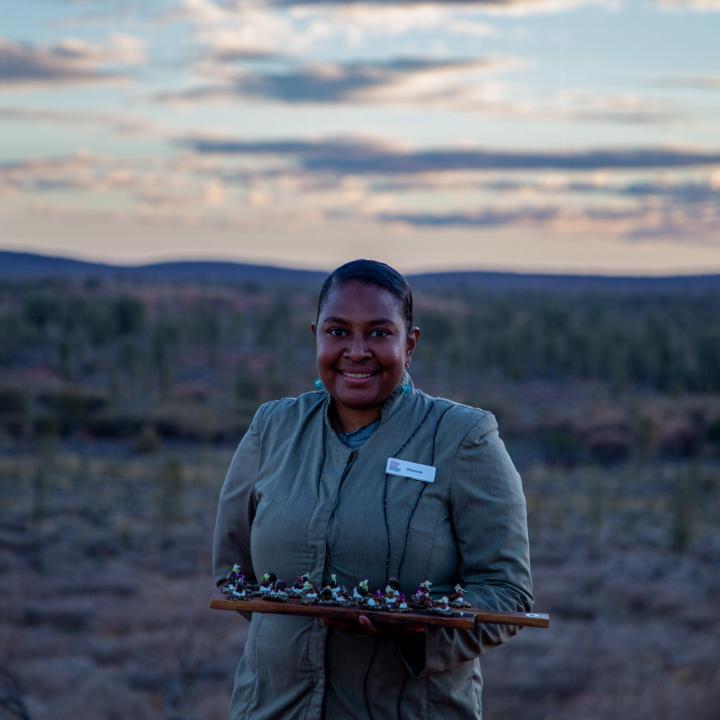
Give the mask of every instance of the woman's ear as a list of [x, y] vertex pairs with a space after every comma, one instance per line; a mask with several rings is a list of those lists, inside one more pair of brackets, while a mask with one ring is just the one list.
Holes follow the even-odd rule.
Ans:
[[311, 331], [314, 337], [316, 338], [317, 334], [317, 324], [314, 322], [312, 322], [310, 326]]
[[406, 365], [409, 365], [412, 356], [416, 348], [419, 341], [421, 335], [421, 331], [419, 327], [415, 326], [408, 331], [406, 348], [407, 360]]

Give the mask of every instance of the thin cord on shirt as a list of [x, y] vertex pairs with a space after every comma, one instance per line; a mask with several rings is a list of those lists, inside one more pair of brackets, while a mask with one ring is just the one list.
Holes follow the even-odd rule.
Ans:
[[379, 647], [379, 638], [375, 638], [371, 658], [365, 674], [363, 687], [364, 697], [367, 713], [367, 717], [372, 720], [373, 717], [370, 705], [369, 694], [369, 683], [370, 673], [374, 663]]
[[[388, 491], [388, 480], [389, 476], [386, 472], [385, 477], [383, 496], [383, 506], [384, 518], [387, 540], [386, 571], [385, 583], [387, 584], [388, 580], [389, 566], [391, 555], [391, 539], [387, 509]], [[370, 674], [376, 657], [379, 646], [379, 640], [376, 639], [371, 658], [367, 668], [364, 680], [364, 693], [368, 719], [373, 717], [369, 701], [368, 691]], [[433, 406], [431, 405], [418, 425], [403, 444], [391, 457], [398, 457], [416, 435], [432, 412]]]
[[[389, 582], [389, 570], [392, 552], [391, 537], [388, 516], [388, 496], [389, 476], [386, 472], [384, 485], [383, 504], [384, 517], [387, 540], [387, 548], [385, 582]], [[368, 717], [373, 718], [369, 702], [368, 689], [370, 675], [376, 656], [379, 644], [377, 638], [365, 676], [364, 683], [365, 702]], [[410, 524], [427, 484], [423, 482], [423, 486], [418, 494], [408, 520], [398, 574], [400, 576], [400, 570], [404, 561]], [[398, 457], [413, 439], [429, 417], [434, 408], [432, 404], [420, 422], [404, 443], [391, 457]], [[433, 433], [430, 464], [434, 465], [435, 459], [436, 441], [440, 423], [446, 413], [452, 405], [448, 405], [442, 412], [436, 422]], [[400, 712], [400, 704], [402, 693], [398, 701], [398, 716]], [[408, 682], [406, 677], [404, 685]]]
[[[406, 528], [401, 556], [398, 567], [397, 576], [400, 578], [407, 548], [410, 525], [421, 498], [428, 485], [424, 482], [417, 496], [412, 510], [408, 518]], [[436, 422], [433, 434], [430, 464], [434, 467], [435, 461], [436, 441], [441, 421], [451, 406], [449, 405], [441, 414]], [[406, 675], [397, 700], [397, 714], [398, 720], [402, 719], [402, 702], [410, 675]]]
[[[410, 526], [416, 510], [419, 504], [421, 498], [428, 485], [427, 483], [423, 483], [417, 496], [411, 512], [408, 518], [404, 538], [403, 547], [398, 567], [397, 574], [398, 579], [400, 578], [407, 548]], [[451, 406], [448, 406], [441, 414], [436, 422], [433, 434], [430, 465], [434, 467], [435, 461], [436, 440], [440, 424], [445, 414], [447, 413]]]
[[[383, 495], [383, 510], [387, 541], [386, 567], [385, 570], [385, 583], [387, 584], [389, 580], [389, 571], [391, 556], [391, 538], [388, 515], [388, 508], [387, 504], [388, 498], [388, 484], [389, 476], [386, 472], [385, 477]], [[424, 424], [433, 410], [432, 404], [418, 425], [405, 442], [391, 457], [397, 458], [412, 440]]]

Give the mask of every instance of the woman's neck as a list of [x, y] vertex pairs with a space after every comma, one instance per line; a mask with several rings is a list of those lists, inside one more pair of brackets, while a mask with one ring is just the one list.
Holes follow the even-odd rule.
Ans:
[[346, 434], [349, 434], [374, 422], [380, 419], [381, 415], [381, 406], [364, 409], [357, 409], [345, 407], [339, 408], [335, 402], [332, 402], [330, 408], [330, 417], [331, 423], [336, 431], [340, 431]]

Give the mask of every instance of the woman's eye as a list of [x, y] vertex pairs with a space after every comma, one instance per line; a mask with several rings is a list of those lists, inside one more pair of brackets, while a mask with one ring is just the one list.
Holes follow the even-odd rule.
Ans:
[[390, 335], [390, 334], [387, 330], [381, 329], [374, 329], [370, 334], [371, 337], [386, 337]]
[[330, 335], [334, 337], [341, 337], [345, 335], [346, 334], [346, 330], [342, 328], [331, 328], [326, 332]]

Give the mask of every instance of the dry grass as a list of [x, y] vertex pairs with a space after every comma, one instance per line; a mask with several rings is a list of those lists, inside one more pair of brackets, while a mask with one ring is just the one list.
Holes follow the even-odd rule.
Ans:
[[[208, 611], [210, 543], [217, 494], [231, 451], [187, 448], [138, 457], [120, 450], [101, 453], [89, 446], [83, 454], [55, 446], [41, 451], [0, 455], [0, 585], [0, 717], [29, 717], [33, 720], [170, 718], [189, 720], [225, 717], [236, 662], [243, 648], [245, 623], [239, 616]], [[656, 719], [686, 717], [711, 719], [720, 701], [716, 680], [720, 672], [718, 596], [720, 592], [720, 531], [716, 522], [720, 497], [720, 469], [708, 463], [575, 468], [571, 471], [537, 465], [523, 469], [531, 520], [537, 607], [554, 615], [550, 631], [526, 630], [507, 647], [493, 651], [484, 660], [486, 717], [490, 720]], [[177, 497], [167, 506], [168, 482]]]

